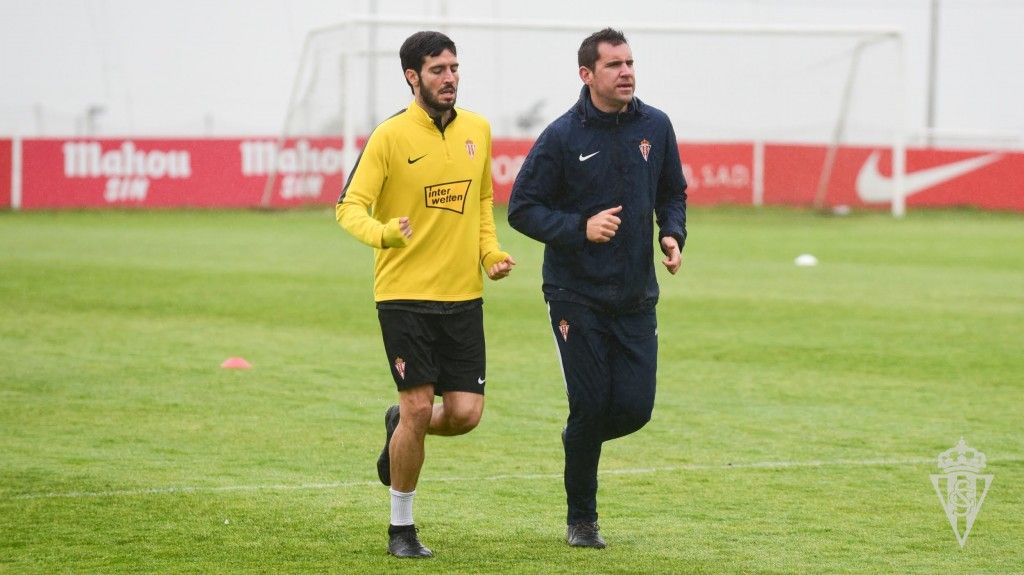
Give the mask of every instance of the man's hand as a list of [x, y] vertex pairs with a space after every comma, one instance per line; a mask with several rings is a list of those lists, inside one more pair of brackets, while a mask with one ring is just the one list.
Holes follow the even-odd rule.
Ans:
[[485, 260], [485, 270], [489, 279], [496, 281], [507, 277], [516, 263], [513, 257], [509, 254], [505, 252], [491, 252], [495, 255], [489, 255]]
[[382, 240], [382, 247], [389, 248], [398, 248], [405, 247], [412, 236], [412, 230], [411, 225], [407, 216], [390, 219], [385, 225]]
[[586, 236], [589, 241], [597, 243], [604, 243], [609, 241], [616, 233], [622, 220], [617, 215], [622, 209], [621, 205], [600, 212], [588, 218], [586, 226]]
[[671, 274], [676, 274], [681, 265], [682, 259], [681, 253], [677, 241], [674, 237], [666, 236], [661, 239], [661, 247], [663, 252], [667, 257], [662, 262]]
[[412, 235], [412, 230], [411, 225], [407, 216], [402, 217], [398, 218], [399, 222], [399, 228], [403, 236], [407, 239], [411, 239]]

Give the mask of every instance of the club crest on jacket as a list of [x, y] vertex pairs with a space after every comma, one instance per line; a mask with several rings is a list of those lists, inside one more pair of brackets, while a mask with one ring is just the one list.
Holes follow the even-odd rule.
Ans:
[[567, 341], [568, 336], [570, 327], [569, 323], [565, 319], [561, 319], [559, 323], [558, 328], [562, 336], [564, 341]]
[[646, 163], [647, 161], [652, 147], [649, 141], [646, 138], [641, 141], [639, 145], [639, 149], [643, 158]]

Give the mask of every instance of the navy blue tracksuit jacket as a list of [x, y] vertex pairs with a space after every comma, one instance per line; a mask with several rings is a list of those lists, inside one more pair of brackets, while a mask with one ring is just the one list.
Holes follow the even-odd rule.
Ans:
[[[653, 308], [659, 294], [654, 265], [652, 212], [656, 217], [660, 237], [674, 236], [682, 250], [686, 239], [686, 190], [675, 134], [667, 115], [634, 97], [626, 111], [616, 114], [603, 113], [592, 105], [587, 86], [583, 87], [578, 103], [546, 128], [532, 147], [512, 188], [508, 215], [511, 226], [527, 236], [546, 244], [543, 268], [543, 291], [548, 301], [572, 301], [617, 314]], [[593, 243], [586, 240], [586, 221], [591, 215], [622, 204], [620, 229], [608, 243]]]

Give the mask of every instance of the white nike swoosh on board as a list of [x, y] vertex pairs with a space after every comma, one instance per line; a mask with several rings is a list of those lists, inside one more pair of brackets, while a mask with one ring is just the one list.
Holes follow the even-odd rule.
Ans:
[[580, 162], [584, 162], [600, 153], [600, 151], [596, 151], [598, 152], [595, 152], [585, 156], [581, 153], [579, 156], [579, 160]]
[[[904, 197], [910, 196], [983, 167], [1000, 159], [1002, 154], [993, 153], [904, 174]], [[889, 202], [893, 199], [895, 191], [894, 179], [882, 175], [877, 167], [881, 153], [874, 150], [861, 168], [856, 179], [856, 190], [859, 198], [865, 203], [880, 202]]]

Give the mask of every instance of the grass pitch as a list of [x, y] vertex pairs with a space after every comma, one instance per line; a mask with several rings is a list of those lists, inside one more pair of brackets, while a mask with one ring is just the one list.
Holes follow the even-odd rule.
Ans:
[[[383, 439], [382, 414], [394, 398], [371, 298], [372, 253], [335, 226], [332, 212], [107, 212], [0, 214], [0, 572], [21, 573], [329, 573], [1020, 573], [1024, 562], [1024, 221], [1017, 215], [964, 212], [912, 212], [904, 222], [879, 214], [832, 218], [787, 210], [691, 209], [690, 238], [680, 276], [661, 275], [659, 391], [653, 421], [639, 433], [605, 445], [598, 508], [609, 549], [598, 551], [566, 548], [559, 434], [567, 407], [539, 287], [541, 246], [508, 229], [499, 210], [499, 237], [520, 263], [511, 278], [487, 285], [488, 397], [483, 424], [467, 437], [430, 438], [415, 509], [422, 540], [437, 553], [431, 561], [400, 562], [385, 555], [388, 493], [376, 480], [374, 463]], [[959, 547], [931, 483], [936, 456], [961, 438], [987, 454], [994, 481], [964, 549]], [[248, 371], [219, 369], [221, 360], [242, 355], [255, 365]], [[815, 253], [819, 267], [796, 268], [794, 256]]]

